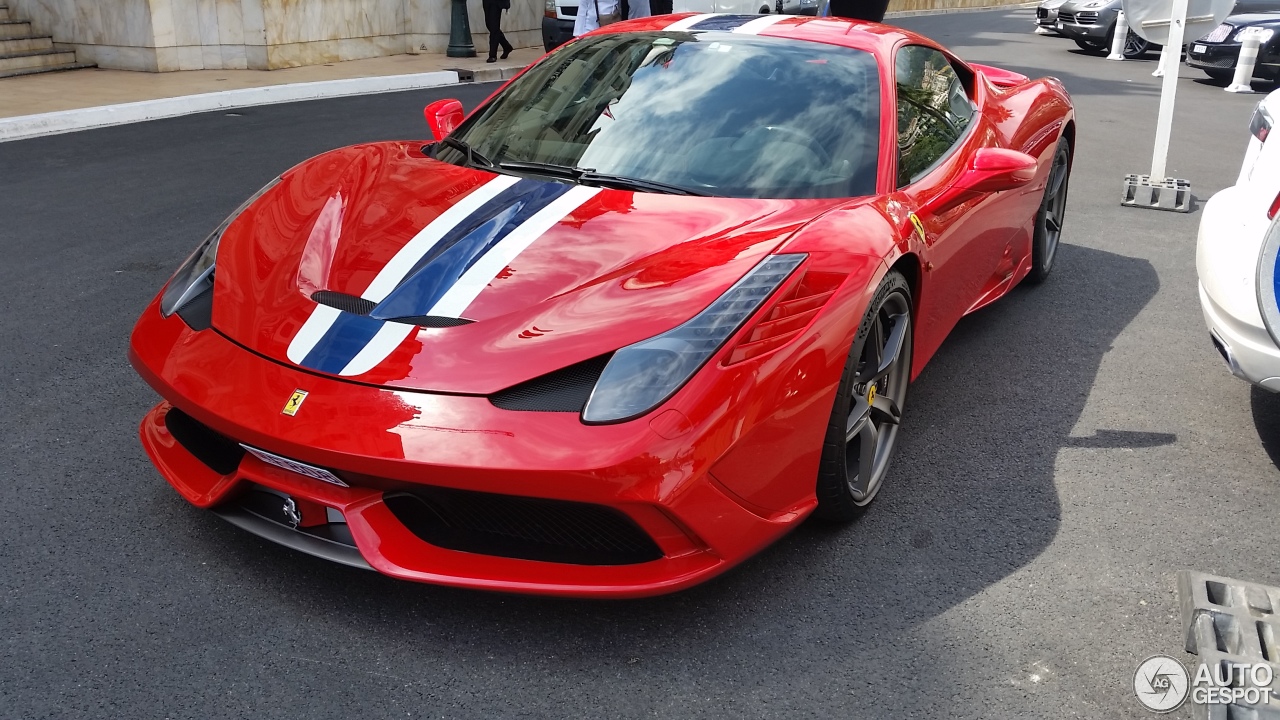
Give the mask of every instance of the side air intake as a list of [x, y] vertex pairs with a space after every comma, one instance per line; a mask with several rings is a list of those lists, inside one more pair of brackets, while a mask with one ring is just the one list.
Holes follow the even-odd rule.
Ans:
[[545, 412], [567, 412], [578, 413], [582, 411], [595, 385], [612, 355], [608, 354], [587, 360], [561, 369], [508, 388], [490, 396], [491, 403], [497, 407], [506, 410]]

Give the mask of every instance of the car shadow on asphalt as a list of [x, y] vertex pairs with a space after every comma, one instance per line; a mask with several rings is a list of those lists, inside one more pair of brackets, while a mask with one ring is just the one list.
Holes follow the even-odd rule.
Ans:
[[[1109, 428], [1076, 428], [1103, 358], [1115, 339], [1157, 293], [1159, 278], [1148, 261], [1083, 247], [1063, 245], [1054, 274], [1042, 287], [1017, 287], [1009, 296], [962, 321], [911, 388], [901, 442], [882, 495], [864, 519], [842, 527], [810, 520], [774, 546], [718, 579], [679, 594], [646, 600], [599, 602], [498, 595], [413, 584], [324, 563], [258, 540], [192, 508], [193, 522], [210, 524], [194, 552], [235, 568], [262, 592], [277, 594], [304, 616], [319, 614], [348, 626], [346, 632], [386, 635], [369, 641], [371, 647], [408, 644], [430, 657], [453, 658], [480, 652], [511, 669], [530, 662], [579, 673], [641, 672], [628, 666], [633, 660], [735, 677], [725, 660], [767, 650], [779, 676], [768, 681], [775, 688], [804, 681], [803, 671], [824, 656], [861, 670], [860, 683], [888, 682], [902, 661], [900, 644], [920, 625], [1024, 567], [1047, 548], [1060, 526], [1060, 505], [1055, 486], [1055, 461], [1062, 447], [1149, 447], [1173, 442], [1174, 436]], [[832, 635], [833, 617], [849, 632]], [[912, 702], [933, 702], [925, 694]]]
[[1257, 433], [1263, 447], [1275, 467], [1280, 468], [1280, 395], [1255, 386], [1251, 390], [1250, 405]]

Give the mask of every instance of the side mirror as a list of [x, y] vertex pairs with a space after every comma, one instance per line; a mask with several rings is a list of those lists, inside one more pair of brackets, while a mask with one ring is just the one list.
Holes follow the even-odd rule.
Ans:
[[1034, 180], [1038, 167], [1037, 161], [1029, 155], [1016, 151], [999, 148], [981, 148], [976, 153], [969, 167], [943, 192], [926, 204], [931, 212], [938, 213], [953, 208], [977, 195], [1013, 189], [1026, 185]]
[[975, 154], [970, 168], [957, 180], [957, 184], [973, 192], [986, 193], [1014, 189], [1027, 184], [1034, 180], [1039, 165], [1033, 157], [1017, 151], [999, 148], [982, 148]]
[[458, 100], [450, 99], [442, 99], [429, 104], [424, 109], [424, 116], [435, 140], [442, 140], [456, 128], [464, 119], [463, 107]]

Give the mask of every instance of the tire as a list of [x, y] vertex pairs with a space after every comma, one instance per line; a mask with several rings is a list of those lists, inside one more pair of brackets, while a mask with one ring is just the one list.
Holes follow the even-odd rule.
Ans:
[[[825, 433], [816, 490], [818, 505], [814, 516], [834, 522], [849, 522], [861, 516], [878, 495], [895, 449], [910, 378], [913, 319], [910, 287], [901, 273], [892, 270], [881, 282], [860, 324], [840, 379], [828, 426]], [[869, 458], [863, 458], [868, 449], [872, 452]], [[851, 463], [856, 471], [850, 472]]]
[[1123, 51], [1123, 56], [1127, 59], [1136, 59], [1146, 54], [1151, 49], [1151, 43], [1136, 34], [1133, 30], [1129, 30]]
[[1055, 151], [1043, 198], [1035, 218], [1032, 245], [1032, 268], [1026, 280], [1037, 285], [1044, 281], [1051, 271], [1061, 237], [1062, 226], [1065, 215], [1071, 163], [1071, 145], [1064, 136], [1059, 141]]
[[1101, 41], [1086, 40], [1079, 38], [1073, 38], [1073, 40], [1077, 46], [1081, 49], [1089, 52], [1096, 53], [1106, 50], [1108, 46], [1107, 44]]

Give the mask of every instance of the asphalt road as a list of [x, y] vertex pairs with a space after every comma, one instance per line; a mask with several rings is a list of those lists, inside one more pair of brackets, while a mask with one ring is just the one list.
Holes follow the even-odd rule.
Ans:
[[[1280, 514], [1280, 401], [1230, 377], [1209, 343], [1197, 303], [1193, 244], [1199, 216], [1119, 208], [1122, 175], [1148, 169], [1158, 91], [1152, 61], [1115, 63], [1080, 54], [1068, 40], [1031, 35], [1031, 10], [914, 18], [898, 21], [947, 43], [964, 58], [1062, 78], [1078, 103], [1079, 140], [1064, 241], [1054, 276], [964, 320], [914, 386], [902, 445], [876, 510], [856, 525], [835, 529], [812, 523], [721, 579], [678, 595], [646, 601], [595, 603], [482, 594], [409, 584], [325, 563], [258, 540], [183, 502], [154, 472], [135, 439], [137, 421], [157, 399], [125, 362], [127, 338], [136, 315], [190, 249], [244, 198], [287, 166], [334, 146], [375, 139], [425, 136], [420, 107], [447, 94], [473, 105], [491, 89], [485, 86], [262, 107], [0, 145], [0, 718], [813, 717], [869, 718], [1146, 717], [1129, 688], [1136, 665], [1150, 654], [1182, 651], [1173, 574], [1183, 567], [1277, 585]], [[1236, 177], [1254, 97], [1229, 95], [1184, 69], [1170, 168], [1203, 200]]]

